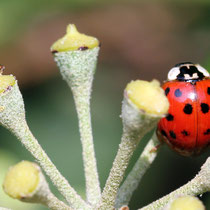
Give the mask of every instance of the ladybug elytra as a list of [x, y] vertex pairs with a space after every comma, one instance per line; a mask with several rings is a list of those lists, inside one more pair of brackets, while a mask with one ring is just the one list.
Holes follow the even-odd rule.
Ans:
[[165, 142], [174, 150], [180, 154], [185, 156], [196, 155], [202, 151], [209, 146], [210, 142], [210, 76], [207, 70], [206, 70], [198, 64], [194, 64], [190, 62], [186, 62], [175, 65], [169, 72], [168, 75], [168, 79], [162, 86], [168, 99], [170, 104], [167, 116], [161, 119], [158, 124], [157, 135], [160, 140]]

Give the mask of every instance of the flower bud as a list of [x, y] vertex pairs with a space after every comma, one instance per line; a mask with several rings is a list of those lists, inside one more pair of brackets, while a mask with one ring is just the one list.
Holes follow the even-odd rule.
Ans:
[[4, 191], [11, 197], [16, 199], [23, 200], [28, 198], [32, 198], [37, 191], [39, 190], [42, 179], [41, 176], [41, 171], [38, 165], [34, 163], [32, 163], [28, 161], [21, 161], [21, 162], [17, 164], [9, 169], [4, 180], [3, 187]]
[[66, 35], [57, 41], [52, 45], [51, 50], [53, 53], [60, 52], [76, 50], [84, 50], [93, 48], [99, 46], [99, 41], [95, 38], [94, 37], [85, 35], [78, 32], [76, 26], [73, 24], [69, 24], [67, 27], [67, 31]]
[[141, 110], [150, 114], [155, 114], [159, 115], [164, 114], [166, 113], [169, 107], [169, 103], [167, 99], [164, 94], [164, 92], [160, 85], [159, 81], [155, 80], [152, 80], [151, 82], [140, 80], [135, 80], [137, 81], [133, 81], [128, 84], [125, 90], [127, 95], [131, 102], [137, 106], [137, 108]]
[[169, 103], [167, 98], [164, 93], [163, 89], [160, 86], [160, 84], [156, 79], [151, 82], [140, 80], [135, 81], [131, 81], [126, 87], [124, 93], [124, 97], [122, 109], [122, 117], [124, 125], [128, 127], [133, 130], [138, 130], [143, 127], [144, 131], [147, 128], [152, 129], [157, 123], [160, 118], [166, 115], [169, 107]]
[[13, 75], [1, 75], [2, 71], [0, 74], [0, 124], [8, 129], [13, 132], [17, 132], [16, 131], [21, 129], [22, 126], [25, 122], [25, 112], [23, 99], [18, 86], [17, 81]]
[[203, 204], [197, 197], [191, 196], [181, 196], [183, 197], [179, 197], [172, 201], [166, 208], [168, 210], [205, 210], [205, 208]]
[[11, 87], [15, 85], [15, 77], [12, 75], [1, 75], [0, 73], [0, 94], [5, 92], [11, 88]]
[[25, 202], [35, 203], [39, 203], [44, 205], [48, 207], [53, 210], [58, 210], [56, 209], [65, 210], [70, 210], [71, 208], [61, 201], [56, 198], [52, 193], [49, 188], [48, 184], [45, 179], [44, 175], [43, 175], [39, 166], [35, 163], [27, 161], [22, 161], [20, 162], [9, 169], [5, 177], [3, 184], [3, 188], [6, 194], [13, 198], [18, 199]]

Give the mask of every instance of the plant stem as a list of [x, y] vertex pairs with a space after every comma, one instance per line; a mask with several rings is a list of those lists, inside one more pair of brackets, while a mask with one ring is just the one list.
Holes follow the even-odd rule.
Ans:
[[95, 204], [100, 200], [101, 194], [99, 179], [97, 170], [96, 161], [93, 142], [92, 128], [91, 124], [90, 107], [90, 96], [84, 95], [86, 94], [81, 91], [73, 91], [74, 98], [79, 121], [79, 128], [80, 134], [83, 150], [83, 154], [84, 168], [86, 180], [86, 187], [87, 201], [91, 202], [91, 204]]
[[210, 174], [210, 157], [209, 157], [201, 168], [200, 172], [190, 181], [186, 184], [174, 191], [158, 200], [138, 210], [161, 210], [166, 204], [174, 199], [179, 196], [183, 196], [187, 195], [196, 196], [204, 193], [210, 191], [210, 178], [209, 180]]
[[46, 196], [44, 200], [43, 200], [39, 202], [52, 210], [73, 210], [73, 209], [65, 204], [65, 203], [61, 201], [51, 193]]
[[132, 157], [133, 153], [136, 148], [138, 144], [138, 141], [141, 137], [137, 139], [136, 136], [136, 132], [132, 133], [127, 131], [127, 129], [124, 129], [122, 137], [122, 140], [119, 146], [119, 148], [111, 170], [102, 194], [102, 203], [100, 209], [99, 207], [100, 210], [104, 209], [114, 209], [114, 205], [118, 189], [122, 180], [130, 159]]
[[91, 123], [90, 110], [90, 97], [92, 90], [92, 86], [94, 75], [96, 68], [98, 53], [100, 48], [99, 45], [99, 41], [94, 37], [85, 35], [78, 32], [76, 26], [73, 24], [68, 24], [66, 35], [57, 41], [52, 45], [51, 50], [54, 54], [54, 58], [60, 70], [60, 72], [63, 78], [67, 82], [73, 93], [79, 120], [79, 127], [82, 146], [83, 152], [83, 159], [86, 183], [86, 193], [87, 201], [93, 205], [94, 205], [100, 200], [101, 196], [101, 192], [97, 169], [93, 140]]
[[155, 148], [159, 143], [159, 142], [156, 136], [156, 132], [154, 132], [153, 136], [149, 142], [147, 144], [139, 158], [135, 164], [131, 171], [128, 175], [120, 188], [119, 188], [116, 200], [116, 207], [117, 209], [124, 205], [128, 205], [133, 193], [137, 188], [143, 176], [150, 166], [156, 157], [157, 153], [157, 150], [154, 150]]
[[124, 95], [124, 99], [122, 105], [122, 110], [123, 132], [122, 139], [116, 156], [108, 178], [105, 185], [102, 195], [101, 202], [97, 209], [103, 210], [110, 209], [114, 209], [115, 202], [118, 190], [121, 183], [123, 179], [124, 174], [127, 167], [134, 151], [138, 145], [142, 137], [148, 132], [154, 128], [158, 121], [162, 116], [162, 114], [156, 115], [152, 115], [147, 113], [143, 110], [138, 109], [127, 97], [127, 93], [125, 91]]
[[48, 176], [49, 176], [53, 183], [57, 188], [60, 192], [66, 199], [69, 203], [72, 208], [79, 209], [90, 209], [90, 208], [81, 198], [76, 192], [70, 185], [67, 180], [63, 177], [56, 167], [49, 158], [38, 142], [33, 135], [30, 130], [25, 122], [21, 124], [23, 125], [18, 126], [19, 128], [12, 131], [26, 148], [36, 159], [39, 163]]
[[86, 204], [70, 185], [66, 179], [62, 176], [40, 145], [31, 132], [27, 124], [25, 117], [25, 112], [23, 99], [18, 87], [17, 81], [14, 86], [8, 91], [1, 95], [0, 100], [1, 105], [5, 108], [0, 112], [0, 121], [1, 125], [10, 130], [21, 142], [26, 148], [35, 158], [39, 163], [48, 176], [49, 176], [53, 183], [70, 204], [72, 208], [79, 209], [90, 209], [90, 205]]
[[83, 158], [85, 175], [86, 183], [86, 194], [88, 202], [94, 205], [100, 200], [101, 196], [101, 192], [98, 174], [93, 141], [92, 129], [91, 125], [90, 106], [90, 97], [92, 90], [92, 84], [94, 76], [96, 66], [99, 47], [94, 48], [83, 51], [77, 50], [73, 51], [61, 52], [55, 54], [55, 60], [61, 72], [62, 77], [68, 84], [72, 91], [75, 103], [79, 121], [79, 126], [81, 141], [83, 152]]

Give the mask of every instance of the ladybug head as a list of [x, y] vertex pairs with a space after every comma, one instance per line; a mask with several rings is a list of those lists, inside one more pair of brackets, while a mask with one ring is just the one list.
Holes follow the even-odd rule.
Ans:
[[194, 64], [191, 62], [183, 62], [185, 63], [180, 63], [175, 65], [169, 72], [168, 75], [168, 79], [169, 81], [173, 80], [184, 81], [197, 81], [201, 80], [206, 77], [208, 77], [210, 76], [208, 72], [208, 71], [198, 64]]

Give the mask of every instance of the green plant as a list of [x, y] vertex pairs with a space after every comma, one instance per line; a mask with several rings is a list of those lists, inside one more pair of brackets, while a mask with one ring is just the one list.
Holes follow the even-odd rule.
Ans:
[[[129, 83], [125, 89], [121, 115], [123, 126], [123, 132], [121, 142], [114, 162], [104, 188], [101, 193], [95, 156], [91, 124], [90, 105], [90, 101], [92, 86], [97, 60], [98, 53], [100, 48], [99, 42], [96, 38], [84, 35], [79, 33], [74, 25], [69, 25], [65, 36], [54, 43], [51, 49], [62, 76], [72, 90], [79, 121], [79, 127], [82, 147], [86, 185], [86, 202], [81, 198], [57, 169], [31, 132], [27, 124], [25, 117], [25, 112], [23, 99], [18, 87], [17, 82], [13, 76], [0, 75], [0, 123], [14, 134], [34, 157], [59, 191], [67, 201], [68, 205], [61, 201], [52, 194], [44, 177], [38, 165], [25, 161], [18, 164], [9, 170], [3, 185], [5, 192], [12, 197], [25, 202], [33, 202], [40, 203], [52, 209], [128, 209], [128, 205], [133, 192], [137, 187], [142, 177], [157, 155], [158, 142], [155, 132], [134, 166], [123, 183], [122, 182], [124, 174], [134, 151], [145, 134], [154, 129], [159, 119], [167, 114], [169, 103], [158, 81], [154, 80], [150, 82], [137, 80]], [[188, 195], [196, 196], [210, 190], [210, 158], [205, 162], [197, 176], [185, 185], [173, 192], [141, 209], [163, 209], [169, 203], [179, 196]]]

